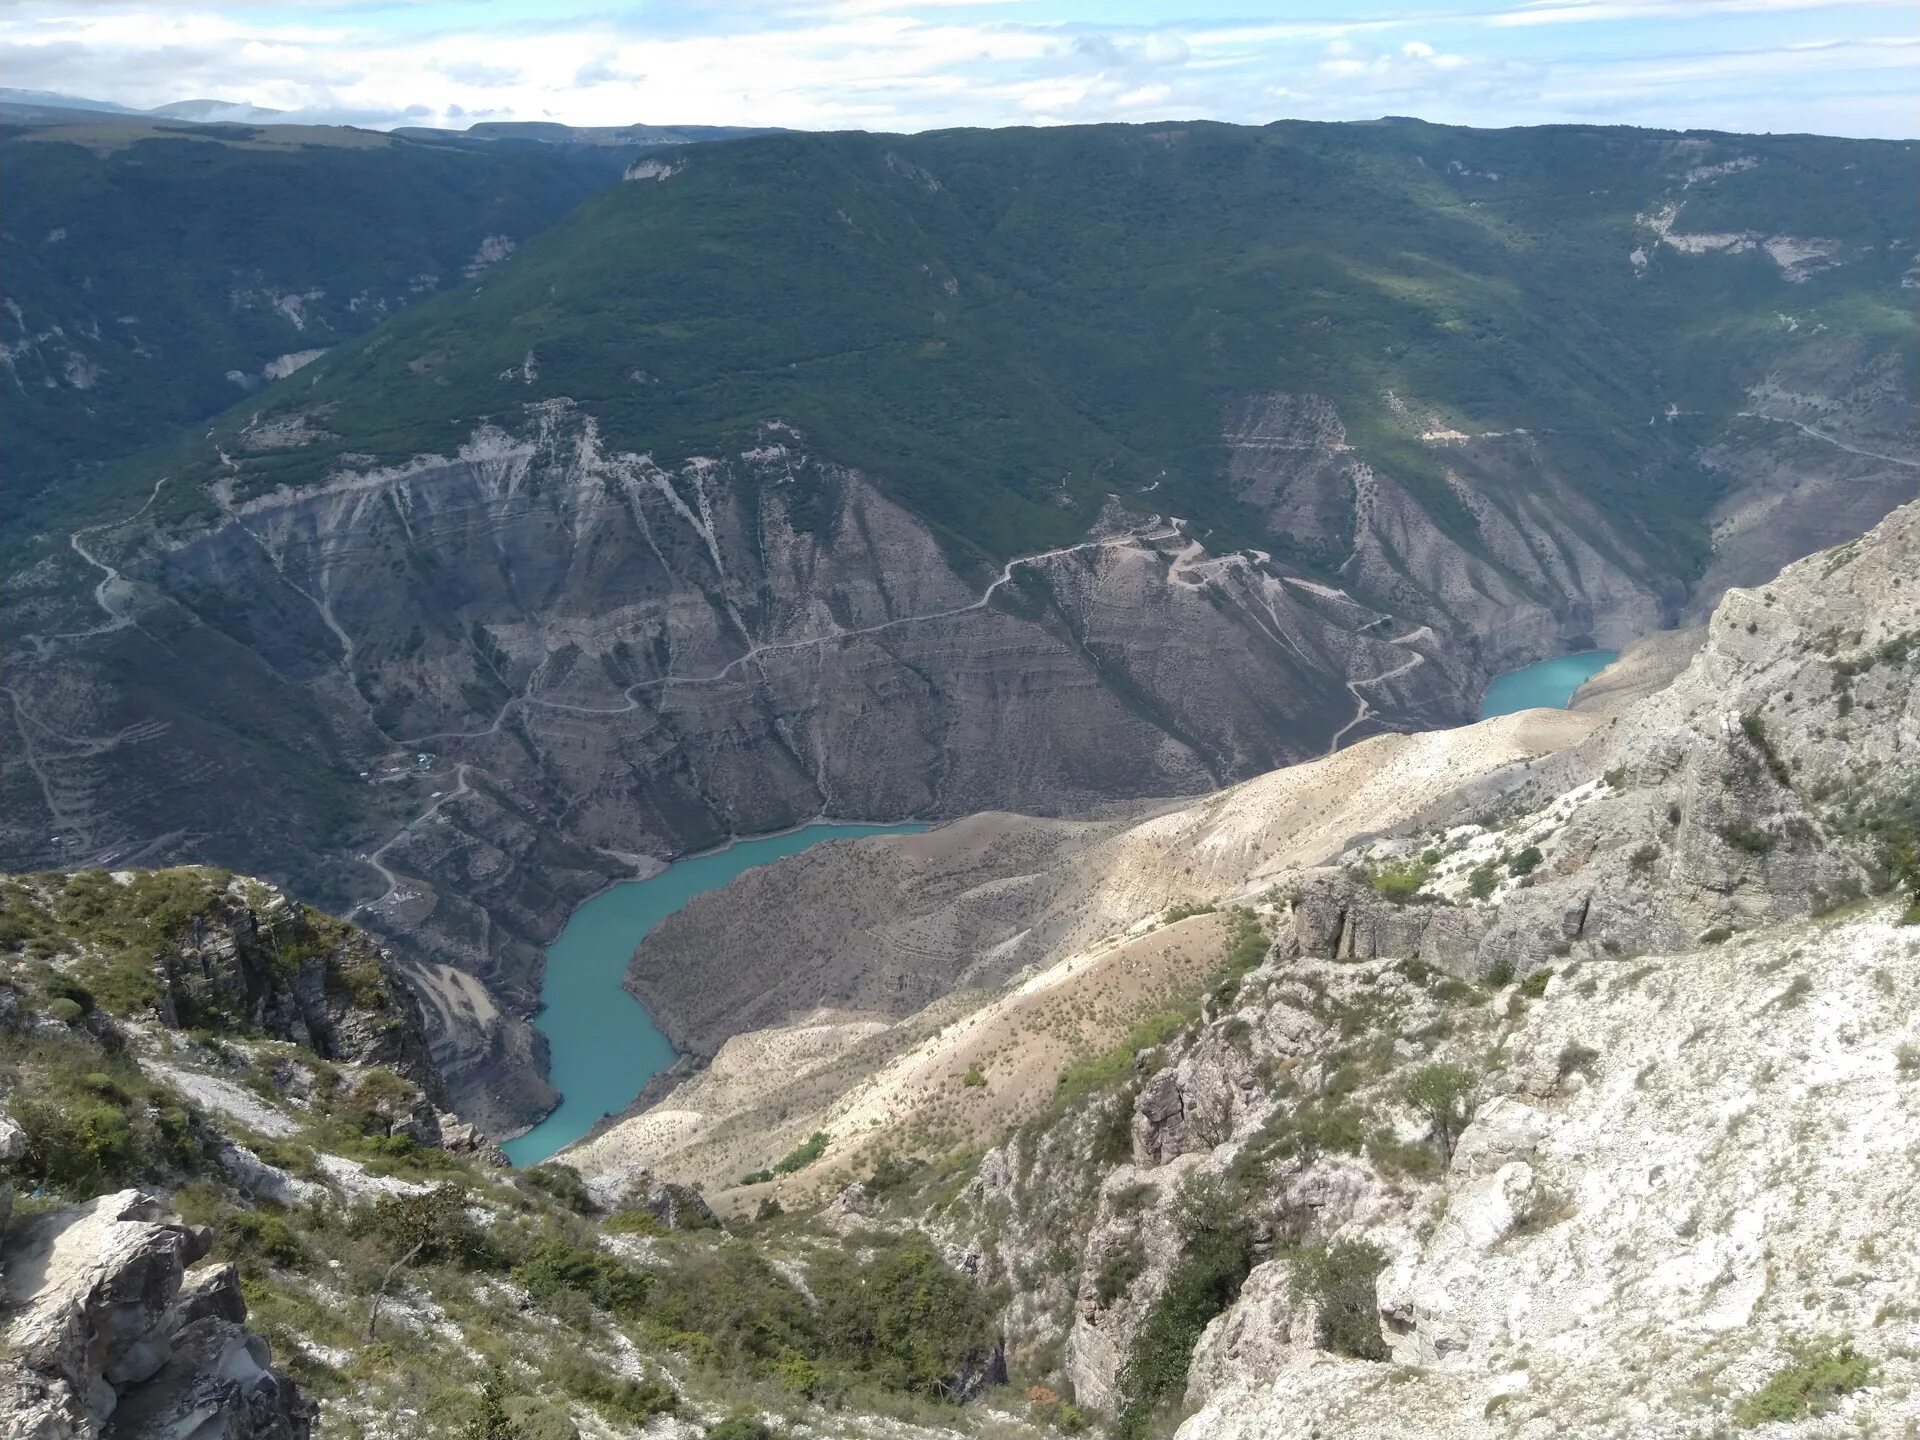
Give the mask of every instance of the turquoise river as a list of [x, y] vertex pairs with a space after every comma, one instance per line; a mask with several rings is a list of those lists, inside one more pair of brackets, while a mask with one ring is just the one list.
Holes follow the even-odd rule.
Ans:
[[1483, 701], [1481, 719], [1489, 718], [1531, 708], [1564, 708], [1582, 683], [1617, 658], [1617, 652], [1595, 650], [1544, 660], [1498, 676], [1491, 683]]
[[534, 1022], [550, 1042], [550, 1080], [564, 1095], [562, 1103], [532, 1130], [502, 1146], [516, 1165], [534, 1165], [585, 1134], [606, 1113], [620, 1112], [654, 1074], [672, 1064], [676, 1053], [644, 1008], [622, 986], [623, 971], [644, 934], [697, 895], [724, 885], [745, 870], [799, 852], [823, 841], [871, 835], [919, 832], [925, 825], [820, 824], [775, 835], [737, 841], [722, 849], [681, 860], [649, 879], [615, 885], [576, 908], [558, 939], [547, 949], [541, 1011]]

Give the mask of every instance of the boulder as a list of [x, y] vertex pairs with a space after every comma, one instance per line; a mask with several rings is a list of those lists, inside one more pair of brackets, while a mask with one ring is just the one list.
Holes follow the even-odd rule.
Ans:
[[7, 1420], [7, 1440], [181, 1440], [307, 1440], [314, 1413], [289, 1379], [272, 1368], [266, 1342], [244, 1328], [245, 1306], [232, 1265], [188, 1269], [211, 1247], [207, 1230], [181, 1224], [158, 1199], [138, 1190], [124, 1190], [38, 1217], [6, 1254], [6, 1362], [0, 1365], [0, 1413]]
[[224, 1440], [303, 1440], [312, 1433], [313, 1409], [290, 1379], [272, 1368], [267, 1342], [237, 1322], [206, 1316], [188, 1323], [173, 1339], [170, 1359], [150, 1379], [126, 1392], [102, 1433], [102, 1440], [174, 1440], [182, 1435]]
[[[616, 1211], [640, 1211], [651, 1215], [669, 1230], [717, 1229], [719, 1222], [699, 1191], [690, 1185], [657, 1180], [649, 1172], [641, 1171], [632, 1178], [616, 1207]], [[864, 1185], [850, 1187], [864, 1191]]]

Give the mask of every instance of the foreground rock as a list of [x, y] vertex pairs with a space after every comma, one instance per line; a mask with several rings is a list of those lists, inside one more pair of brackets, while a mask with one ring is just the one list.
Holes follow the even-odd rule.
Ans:
[[41, 1216], [9, 1237], [4, 1266], [4, 1309], [0, 1309], [7, 1358], [0, 1362], [0, 1416], [9, 1440], [176, 1440], [183, 1436], [219, 1435], [225, 1440], [307, 1440], [315, 1412], [286, 1375], [273, 1367], [266, 1341], [245, 1328], [246, 1306], [230, 1264], [188, 1269], [207, 1254], [208, 1236], [179, 1222], [161, 1201], [138, 1190], [125, 1190]]
[[[1911, 1183], [1911, 1152], [1920, 1142], [1920, 1073], [1913, 1016], [1920, 1011], [1920, 929], [1893, 926], [1884, 914], [1840, 924], [1792, 926], [1698, 955], [1559, 970], [1519, 1031], [1441, 1185], [1412, 1201], [1413, 1232], [1389, 1249], [1378, 1284], [1381, 1331], [1407, 1381], [1383, 1385], [1384, 1365], [1334, 1357], [1316, 1347], [1310, 1324], [1279, 1345], [1260, 1308], [1288, 1288], [1284, 1261], [1254, 1272], [1239, 1303], [1207, 1333], [1190, 1395], [1202, 1408], [1180, 1431], [1183, 1440], [1260, 1440], [1300, 1413], [1314, 1413], [1329, 1433], [1429, 1440], [1562, 1436], [1647, 1437], [1705, 1432], [1807, 1350], [1843, 1338], [1872, 1364], [1871, 1382], [1838, 1399], [1834, 1416], [1794, 1434], [1902, 1433], [1920, 1377], [1920, 1192]], [[1356, 1215], [1341, 1220], [1334, 1234], [1392, 1234]]]

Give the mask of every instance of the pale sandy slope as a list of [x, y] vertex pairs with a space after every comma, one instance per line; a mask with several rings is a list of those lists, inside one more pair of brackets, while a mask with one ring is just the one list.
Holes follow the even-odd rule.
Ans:
[[[1404, 823], [1469, 785], [1517, 783], [1529, 762], [1579, 742], [1607, 722], [1599, 717], [1535, 709], [1452, 731], [1378, 737], [1324, 759], [1281, 770], [1131, 824], [1085, 821], [1083, 837], [1062, 839], [1063, 822], [980, 816], [922, 836], [877, 838], [791, 858], [719, 893], [702, 910], [702, 933], [754, 953], [778, 955], [789, 974], [849, 954], [879, 966], [903, 960], [889, 937], [919, 953], [929, 933], [941, 936], [942, 964], [972, 974], [996, 956], [1011, 978], [988, 988], [956, 990], [901, 1018], [872, 1009], [806, 1009], [725, 1041], [707, 1069], [656, 1105], [562, 1155], [589, 1176], [613, 1179], [639, 1169], [704, 1183], [715, 1198], [743, 1203], [764, 1187], [722, 1194], [818, 1130], [829, 1136], [827, 1159], [774, 1186], [793, 1199], [864, 1171], [878, 1151], [932, 1156], [983, 1142], [1046, 1103], [1065, 1064], [1114, 1045], [1136, 1021], [1189, 995], [1220, 959], [1226, 927], [1218, 915], [1159, 926], [1159, 916], [1176, 902], [1255, 902], [1284, 872], [1337, 855], [1354, 836]], [[1024, 825], [1047, 830], [1044, 858], [1021, 840]], [[833, 924], [834, 914], [863, 916], [858, 937]], [[956, 866], [968, 874], [961, 889], [932, 882]], [[1011, 867], [995, 867], [998, 852], [1017, 858]], [[771, 884], [783, 903], [766, 905]]]

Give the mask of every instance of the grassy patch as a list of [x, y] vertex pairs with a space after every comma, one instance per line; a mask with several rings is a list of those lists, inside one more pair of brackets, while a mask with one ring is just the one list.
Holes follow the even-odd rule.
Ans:
[[1773, 1375], [1761, 1388], [1734, 1406], [1734, 1423], [1745, 1429], [1776, 1421], [1789, 1421], [1830, 1411], [1839, 1396], [1861, 1389], [1872, 1382], [1877, 1367], [1871, 1360], [1855, 1351], [1850, 1341], [1837, 1339], [1812, 1348]]

